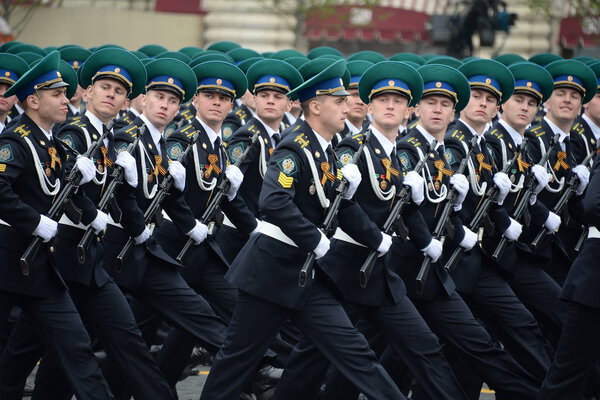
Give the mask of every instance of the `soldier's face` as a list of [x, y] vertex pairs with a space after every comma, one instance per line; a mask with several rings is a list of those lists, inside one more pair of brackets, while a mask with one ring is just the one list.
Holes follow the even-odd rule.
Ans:
[[80, 85], [77, 85], [77, 88], [72, 98], [71, 96], [70, 102], [72, 103], [76, 103], [82, 99], [82, 94], [84, 90]]
[[523, 130], [532, 122], [536, 114], [538, 106], [537, 100], [531, 96], [523, 94], [513, 94], [502, 106], [502, 114], [501, 119], [508, 123], [512, 127], [516, 130], [521, 132]]
[[367, 113], [367, 105], [361, 100], [357, 89], [351, 89], [347, 90], [350, 94], [347, 99], [348, 110], [347, 117], [350, 121], [354, 121], [365, 120]]
[[285, 94], [272, 90], [261, 90], [254, 97], [255, 107], [255, 111], [260, 118], [267, 123], [281, 121], [285, 112], [289, 109], [289, 100]]
[[460, 116], [463, 119], [473, 127], [487, 124], [495, 117], [498, 111], [498, 101], [491, 93], [485, 90], [477, 89], [471, 89], [471, 96], [468, 104], [461, 112]]
[[415, 111], [417, 116], [419, 119], [419, 124], [428, 132], [433, 135], [444, 135], [448, 125], [452, 120], [454, 116], [454, 102], [448, 97], [440, 95], [430, 95], [420, 100], [420, 101]]
[[148, 90], [147, 94], [144, 97], [144, 109], [143, 113], [148, 119], [159, 131], [163, 131], [166, 127], [173, 119], [179, 110], [180, 98], [171, 92], [162, 90]]
[[347, 102], [347, 96], [332, 96], [326, 95], [317, 97], [319, 106], [318, 107], [320, 121], [330, 134], [334, 134], [340, 131], [344, 128], [345, 124], [346, 115], [348, 111]]
[[600, 93], [597, 93], [591, 101], [584, 105], [586, 115], [598, 126], [600, 126]]
[[119, 81], [111, 79], [98, 79], [93, 85], [89, 86], [86, 93], [87, 105], [86, 105], [89, 110], [101, 119], [110, 119], [114, 118], [124, 105], [127, 99], [127, 91], [124, 85]]
[[374, 97], [369, 105], [369, 111], [372, 115], [373, 121], [376, 125], [386, 129], [398, 129], [405, 117], [408, 109], [408, 99], [402, 95], [390, 93], [385, 93]]
[[221, 124], [226, 117], [228, 113], [232, 110], [233, 104], [231, 97], [217, 92], [203, 92], [201, 91], [195, 96], [193, 102], [198, 114], [202, 120], [208, 123]]
[[32, 95], [28, 96], [27, 101], [28, 107], [36, 110], [41, 120], [46, 122], [55, 123], [65, 122], [66, 118], [69, 101], [66, 96], [66, 88], [58, 88], [56, 89], [39, 90]]
[[5, 114], [9, 112], [16, 102], [17, 100], [16, 94], [7, 98], [3, 97], [3, 94], [8, 90], [10, 86], [9, 85], [4, 83], [0, 83], [0, 116]]
[[578, 91], [568, 88], [558, 88], [553, 91], [552, 95], [546, 104], [549, 116], [556, 121], [567, 123], [574, 121], [579, 114], [582, 104], [582, 96]]
[[290, 102], [290, 112], [295, 113], [300, 112], [301, 110], [301, 104], [299, 100], [295, 100]]

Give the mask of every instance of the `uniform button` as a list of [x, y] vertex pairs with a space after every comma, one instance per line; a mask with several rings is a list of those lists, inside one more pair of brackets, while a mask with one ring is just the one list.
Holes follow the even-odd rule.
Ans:
[[100, 242], [101, 238], [100, 240], [100, 237], [96, 237], [97, 242]]
[[52, 246], [50, 246], [49, 250], [52, 254], [54, 251], [54, 247]]

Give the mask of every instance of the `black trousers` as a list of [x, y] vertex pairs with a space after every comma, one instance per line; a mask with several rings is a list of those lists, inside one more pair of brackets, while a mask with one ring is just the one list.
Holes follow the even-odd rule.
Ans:
[[383, 368], [378, 362], [375, 355], [368, 347], [367, 341], [354, 327], [340, 304], [326, 287], [317, 279], [313, 284], [309, 298], [301, 310], [292, 310], [240, 291], [235, 311], [230, 324], [225, 343], [217, 355], [209, 376], [205, 384], [201, 398], [205, 400], [235, 400], [254, 372], [263, 355], [284, 322], [289, 317], [331, 362], [350, 379], [372, 400], [382, 400], [405, 399]]

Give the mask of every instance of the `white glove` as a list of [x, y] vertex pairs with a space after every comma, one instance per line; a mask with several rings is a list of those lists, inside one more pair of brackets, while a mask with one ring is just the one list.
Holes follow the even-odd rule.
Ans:
[[537, 183], [534, 189], [534, 194], [538, 194], [548, 185], [550, 176], [545, 168], [538, 164], [536, 164], [531, 167], [531, 170]]
[[330, 242], [328, 238], [321, 231], [321, 237], [320, 241], [317, 246], [313, 251], [315, 255], [317, 260], [323, 257], [328, 251], [330, 247]]
[[455, 199], [454, 208], [455, 211], [459, 211], [462, 207], [462, 204], [465, 199], [469, 189], [469, 184], [467, 179], [465, 175], [461, 174], [455, 174], [451, 176], [449, 181], [452, 186], [456, 189], [457, 195]]
[[464, 233], [464, 237], [462, 241], [458, 245], [462, 247], [467, 251], [473, 248], [477, 242], [477, 234], [469, 229], [467, 227], [463, 226]]
[[254, 230], [250, 233], [251, 236], [256, 234], [259, 233], [260, 233], [263, 222], [261, 220], [257, 219], [256, 218], [257, 225]]
[[522, 225], [512, 218], [510, 218], [510, 224], [503, 234], [503, 236], [507, 238], [510, 241], [514, 241], [518, 239], [522, 232]]
[[198, 245], [202, 243], [206, 238], [208, 234], [208, 229], [207, 225], [204, 224], [197, 220], [196, 219], [196, 224], [194, 228], [193, 228], [188, 232], [185, 234], [188, 236], [194, 241], [196, 245]]
[[97, 210], [97, 214], [96, 218], [92, 221], [90, 225], [95, 231], [97, 233], [103, 232], [106, 228], [108, 220], [108, 215], [105, 213], [99, 210]]
[[240, 186], [241, 186], [244, 176], [240, 169], [234, 165], [230, 165], [225, 169], [225, 174], [230, 183], [229, 189], [227, 193], [228, 198], [230, 201], [234, 199]]
[[150, 238], [151, 234], [150, 230], [146, 227], [142, 233], [136, 237], [134, 239], [136, 245], [142, 244], [143, 243]]
[[182, 192], [184, 191], [185, 187], [186, 174], [186, 170], [184, 166], [178, 161], [172, 161], [169, 166], [168, 170], [169, 174], [173, 177], [173, 182], [176, 189]]
[[44, 215], [40, 215], [40, 220], [36, 228], [33, 233], [33, 234], [42, 238], [43, 242], [46, 243], [50, 241], [57, 233], [58, 227], [58, 223]]
[[410, 171], [403, 177], [403, 184], [411, 188], [411, 199], [413, 203], [419, 205], [423, 202], [424, 198], [424, 180], [421, 175], [414, 171]]
[[561, 222], [561, 220], [560, 216], [550, 211], [546, 221], [545, 221], [544, 225], [550, 232], [554, 232], [558, 230], [560, 226]]
[[389, 235], [382, 232], [382, 239], [378, 248], [377, 249], [379, 256], [380, 257], [386, 254], [389, 250], [392, 244], [392, 237]]
[[496, 201], [498, 205], [502, 205], [509, 191], [511, 186], [511, 182], [507, 174], [503, 172], [497, 172], [493, 178], [494, 183], [498, 188], [498, 193], [496, 197]]
[[78, 156], [76, 161], [75, 166], [78, 169], [82, 176], [80, 184], [85, 184], [91, 181], [95, 177], [96, 173], [96, 168], [93, 162], [89, 158], [82, 156]]
[[434, 238], [432, 238], [431, 242], [424, 248], [420, 250], [423, 251], [425, 256], [429, 256], [431, 258], [431, 262], [433, 263], [437, 262], [440, 257], [441, 256], [443, 251], [443, 247], [442, 242]]
[[576, 165], [571, 171], [576, 174], [579, 181], [576, 190], [576, 195], [580, 195], [583, 193], [589, 182], [590, 177], [590, 173], [588, 169], [583, 165]]
[[348, 182], [347, 189], [343, 197], [345, 199], [351, 199], [354, 195], [362, 179], [361, 173], [358, 168], [355, 164], [348, 164], [341, 168], [341, 172]]
[[115, 163], [123, 168], [125, 174], [125, 178], [128, 184], [133, 187], [137, 187], [138, 181], [138, 176], [137, 172], [136, 161], [134, 157], [126, 151], [123, 151], [118, 154]]

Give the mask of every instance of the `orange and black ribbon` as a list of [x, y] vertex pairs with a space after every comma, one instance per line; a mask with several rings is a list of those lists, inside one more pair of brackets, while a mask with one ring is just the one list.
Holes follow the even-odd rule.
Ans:
[[162, 165], [162, 158], [159, 154], [154, 156], [155, 162], [155, 167], [153, 173], [158, 179], [159, 172], [162, 176], [166, 175], [167, 171]]
[[209, 165], [206, 170], [205, 173], [207, 179], [214, 170], [215, 174], [221, 174], [221, 169], [218, 163], [219, 159], [218, 155], [214, 154], [209, 154], [208, 157]]
[[385, 178], [385, 179], [389, 181], [391, 179], [391, 175], [393, 175], [396, 177], [400, 176], [399, 175], [399, 171], [396, 169], [392, 167], [392, 163], [390, 159], [386, 158], [385, 158], [381, 160], [381, 161], [386, 171]]
[[518, 171], [522, 173], [532, 165], [522, 160], [522, 156], [520, 153], [517, 158]]
[[491, 172], [492, 170], [492, 165], [484, 161], [485, 159], [485, 155], [482, 153], [478, 153], [476, 156], [476, 158], [479, 164], [479, 167], [478, 172], [481, 173], [483, 169], [484, 169]]
[[449, 169], [445, 168], [445, 164], [443, 160], [436, 160], [434, 163], [435, 168], [438, 170], [438, 174], [435, 179], [437, 181], [441, 181], [444, 175], [448, 176], [452, 176], [453, 175], [453, 171]]
[[323, 175], [321, 181], [321, 185], [324, 186], [327, 180], [329, 180], [333, 182], [336, 178], [330, 170], [330, 164], [327, 162], [322, 162], [320, 165]]
[[103, 162], [102, 162], [105, 167], [110, 167], [113, 163], [113, 161], [109, 159], [108, 154], [108, 148], [105, 146], [101, 146], [101, 148], [100, 149], [103, 156]]
[[557, 171], [562, 168], [565, 169], [565, 170], [569, 168], [569, 164], [566, 162], [567, 154], [567, 153], [563, 151], [559, 151], [558, 153], [557, 151], [557, 160], [553, 168], [554, 171]]
[[50, 168], [56, 171], [56, 167], [58, 164], [59, 168], [62, 164], [60, 159], [57, 154], [57, 151], [55, 147], [49, 147], [48, 150], [48, 154], [50, 155], [51, 159], [51, 163]]

